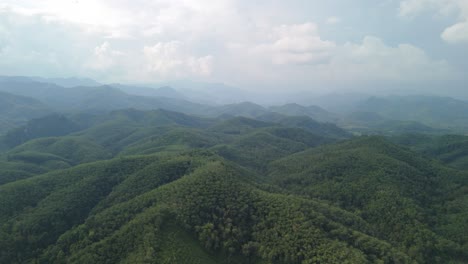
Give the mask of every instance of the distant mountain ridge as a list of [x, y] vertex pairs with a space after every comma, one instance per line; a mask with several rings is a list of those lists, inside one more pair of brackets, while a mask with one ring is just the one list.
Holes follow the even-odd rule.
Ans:
[[269, 108], [271, 111], [290, 116], [308, 116], [318, 121], [325, 122], [332, 122], [338, 120], [338, 115], [332, 113], [318, 106], [313, 105], [309, 106], [304, 106], [294, 103], [290, 103], [280, 106], [273, 106]]
[[[247, 101], [221, 105], [195, 103], [190, 101], [197, 91], [191, 90], [187, 95], [187, 90], [165, 86], [158, 88], [117, 84], [109, 85], [101, 85], [93, 80], [77, 78], [59, 78], [55, 79], [15, 76], [0, 76], [0, 91], [33, 99], [42, 103], [45, 107], [58, 112], [77, 112], [99, 113], [121, 109], [132, 108], [142, 110], [164, 109], [198, 116], [231, 118], [241, 116], [258, 119], [273, 118], [275, 114], [286, 116], [307, 116], [317, 121], [337, 124], [359, 134], [390, 134], [413, 133], [444, 133], [448, 130], [458, 133], [468, 132], [468, 102], [446, 97], [424, 96], [405, 96], [367, 97], [361, 94], [354, 95], [346, 102], [346, 95], [340, 95], [324, 97], [324, 103], [329, 105], [336, 109], [342, 108], [342, 112], [334, 113], [315, 105], [291, 103], [268, 107]], [[201, 90], [200, 97], [209, 91], [213, 94], [222, 93], [231, 87], [224, 86], [217, 91], [218, 84], [205, 85], [199, 84]], [[6, 131], [18, 124], [22, 124], [29, 119], [16, 120], [3, 118], [0, 122], [0, 130]], [[66, 88], [55, 83], [68, 82], [64, 85], [81, 84], [86, 86], [75, 86]]]
[[0, 92], [0, 134], [1, 134], [14, 127], [20, 125], [25, 124], [29, 119], [41, 117], [46, 115], [52, 113], [52, 109], [51, 109], [46, 105], [37, 100], [28, 97], [20, 96], [4, 92]]
[[162, 97], [171, 98], [175, 99], [188, 100], [185, 96], [172, 87], [166, 86], [158, 88], [147, 87], [141, 86], [137, 86], [118, 84], [111, 84], [111, 86], [117, 88], [122, 91], [128, 94], [133, 95], [143, 96], [150, 97]]
[[453, 127], [456, 126], [468, 127], [468, 102], [462, 101], [447, 97], [423, 96], [390, 96], [386, 97], [372, 97], [356, 106], [356, 110], [364, 112], [371, 112], [376, 113], [384, 117], [396, 120], [417, 121], [429, 125], [437, 126], [444, 125]]

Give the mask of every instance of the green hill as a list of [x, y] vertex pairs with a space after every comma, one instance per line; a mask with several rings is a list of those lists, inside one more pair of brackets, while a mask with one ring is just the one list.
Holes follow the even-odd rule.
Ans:
[[[0, 186], [2, 232], [1, 261], [10, 263], [35, 261], [47, 263], [61, 261], [76, 263], [100, 263], [131, 262], [155, 259], [162, 263], [201, 263], [205, 261], [216, 263], [260, 263], [261, 259], [268, 262], [293, 263], [313, 259], [325, 261], [335, 260], [345, 263], [365, 262], [380, 259], [402, 261], [409, 258], [404, 254], [394, 250], [386, 243], [365, 235], [366, 227], [349, 221], [356, 217], [338, 209], [333, 209], [325, 204], [279, 194], [271, 194], [256, 188], [252, 182], [255, 178], [233, 164], [228, 164], [210, 155], [194, 153], [171, 158], [151, 157], [136, 157], [92, 164], [57, 173], [47, 174], [21, 182]], [[344, 219], [330, 219], [328, 210], [336, 210]], [[175, 254], [185, 247], [193, 255]], [[13, 205], [4, 201], [17, 201]], [[122, 191], [126, 196], [118, 195]], [[181, 249], [178, 244], [182, 240]]]
[[0, 263], [276, 263], [468, 263], [468, 172], [456, 168], [444, 155], [463, 158], [465, 137], [408, 136], [389, 140], [383, 137], [351, 137], [345, 131], [333, 125], [316, 122], [308, 117], [289, 117], [269, 114], [270, 122], [240, 117], [225, 119], [207, 119], [163, 110], [145, 111], [128, 109], [102, 114], [76, 114], [65, 117], [78, 126], [78, 130], [67, 135], [32, 139], [5, 152], [0, 158]]
[[395, 142], [409, 147], [413, 150], [423, 154], [437, 159], [448, 165], [459, 169], [468, 170], [468, 137], [461, 135], [445, 135], [439, 136], [419, 134], [405, 134], [407, 135], [396, 136], [391, 139]]
[[211, 109], [208, 115], [215, 116], [223, 116], [228, 115], [233, 117], [238, 116], [250, 118], [254, 118], [262, 115], [268, 112], [267, 109], [259, 105], [249, 102], [241, 102], [243, 103], [225, 105]]
[[[448, 169], [377, 137], [365, 137], [336, 145], [315, 149], [287, 157], [274, 163], [270, 169], [271, 182], [296, 194], [328, 201], [342, 208], [355, 213], [370, 224], [376, 237], [386, 240], [397, 247], [405, 248], [405, 252], [411, 257], [419, 262], [424, 263], [429, 259], [438, 259], [443, 255], [462, 256], [467, 236], [466, 231], [456, 235], [453, 230], [465, 230], [466, 222], [460, 220], [466, 217], [467, 208], [463, 203], [467, 200], [466, 189], [468, 174]], [[450, 212], [444, 207], [450, 204], [460, 206], [458, 210]], [[454, 193], [458, 194], [454, 200]]]
[[19, 145], [29, 140], [42, 137], [61, 136], [69, 134], [76, 131], [80, 129], [79, 125], [62, 115], [53, 114], [41, 118], [33, 119], [27, 122], [27, 124], [12, 130], [8, 131], [2, 139], [1, 139], [5, 145], [11, 148]]
[[42, 103], [38, 101], [28, 97], [20, 96], [4, 92], [0, 92], [0, 135], [11, 129], [25, 124], [28, 120], [41, 117], [47, 115], [51, 113], [51, 109]]

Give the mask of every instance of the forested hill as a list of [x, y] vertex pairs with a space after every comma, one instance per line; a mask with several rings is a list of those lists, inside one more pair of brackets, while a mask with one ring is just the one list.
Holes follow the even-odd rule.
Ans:
[[52, 110], [46, 105], [37, 100], [27, 97], [20, 96], [4, 92], [0, 92], [0, 134], [4, 133], [11, 129], [23, 124], [31, 119], [40, 117], [52, 113]]
[[[434, 137], [405, 137], [388, 139], [374, 136], [354, 137], [335, 126], [303, 117], [287, 117], [279, 114], [263, 113], [262, 121], [244, 117], [202, 118], [164, 110], [149, 111], [120, 110], [102, 114], [56, 115], [30, 122], [22, 129], [9, 131], [10, 139], [21, 139], [5, 149], [0, 158], [0, 263], [468, 263], [468, 172], [441, 156], [427, 154], [449, 150], [440, 143], [434, 150], [428, 147], [439, 140]], [[65, 124], [59, 134], [52, 127], [53, 122]], [[450, 138], [450, 142], [461, 142], [462, 138]]]

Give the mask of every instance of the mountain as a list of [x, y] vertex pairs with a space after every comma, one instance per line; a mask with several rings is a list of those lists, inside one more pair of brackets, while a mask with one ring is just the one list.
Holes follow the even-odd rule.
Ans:
[[10, 94], [11, 93], [0, 92], [0, 135], [11, 129], [18, 126], [26, 123], [29, 119], [36, 118], [49, 114], [53, 111], [44, 104], [37, 100], [27, 97]]
[[140, 86], [136, 86], [117, 84], [113, 84], [110, 86], [117, 88], [122, 91], [128, 94], [133, 95], [152, 97], [163, 97], [177, 99], [186, 99], [186, 97], [184, 96], [176, 90], [168, 86], [161, 87], [159, 88], [155, 88]]
[[[270, 168], [270, 178], [275, 185], [285, 188], [292, 193], [328, 201], [348, 211], [356, 213], [375, 230], [374, 236], [385, 240], [392, 244], [408, 245], [407, 254], [419, 263], [427, 263], [426, 259], [434, 259], [440, 257], [442, 244], [459, 243], [466, 243], [466, 234], [456, 234], [453, 230], [461, 230], [466, 225], [463, 221], [449, 227], [450, 219], [458, 221], [466, 217], [467, 207], [463, 204], [466, 199], [466, 184], [468, 175], [443, 167], [379, 137], [364, 137], [334, 145], [311, 150], [293, 155], [274, 162]], [[453, 208], [452, 205], [460, 210], [446, 211], [447, 207]], [[425, 241], [422, 245], [418, 241]]]
[[184, 95], [187, 99], [187, 100], [203, 104], [212, 105], [216, 105], [233, 104], [241, 102], [247, 101], [249, 97], [247, 92], [235, 87], [230, 86], [222, 83], [207, 83], [203, 82], [181, 81], [172, 81], [172, 82], [156, 84], [160, 87], [165, 86], [174, 87], [177, 91]]
[[340, 126], [354, 133], [372, 135], [372, 134], [389, 135], [398, 135], [411, 133], [440, 134], [448, 133], [450, 129], [435, 128], [416, 121], [394, 120], [386, 118], [375, 112], [352, 112], [344, 117], [338, 122]]
[[2, 139], [5, 145], [9, 147], [13, 147], [21, 144], [32, 139], [43, 137], [57, 136], [61, 136], [66, 135], [79, 130], [79, 125], [70, 120], [64, 116], [56, 114], [52, 114], [41, 118], [29, 120], [26, 125], [16, 128], [7, 132]]
[[308, 116], [315, 120], [323, 122], [336, 122], [338, 116], [320, 107], [316, 106], [309, 106], [307, 107], [294, 103], [284, 105], [280, 106], [273, 106], [268, 109], [271, 111], [285, 115], [292, 116]]
[[284, 126], [288, 127], [292, 127], [301, 128], [317, 135], [333, 138], [347, 138], [351, 137], [351, 134], [336, 125], [332, 123], [326, 123], [318, 122], [314, 120], [308, 116], [286, 116], [273, 112], [262, 115], [262, 116], [256, 118], [266, 122], [270, 122], [277, 123]]
[[432, 135], [411, 133], [413, 134], [408, 134], [400, 135], [390, 138], [397, 143], [409, 147], [415, 151], [439, 160], [449, 166], [460, 169], [467, 170], [468, 168], [468, 137], [463, 135]]
[[376, 113], [386, 118], [395, 120], [414, 121], [420, 122], [424, 124], [438, 128], [454, 128], [467, 129], [468, 113], [468, 102], [462, 101], [447, 97], [423, 96], [390, 96], [386, 97], [372, 97], [357, 106], [357, 111], [364, 112], [371, 112]]
[[75, 77], [63, 78], [48, 78], [34, 77], [30, 77], [31, 80], [34, 81], [45, 83], [49, 83], [56, 84], [56, 85], [68, 88], [75, 87], [87, 87], [99, 86], [103, 85], [94, 80], [87, 78], [79, 78]]
[[[5, 263], [21, 263], [33, 261], [48, 263], [63, 261], [71, 263], [93, 263], [112, 262], [135, 263], [154, 260], [164, 263], [298, 263], [315, 260], [324, 263], [392, 263], [431, 262], [435, 263], [462, 262], [466, 261], [466, 223], [454, 219], [462, 219], [467, 206], [463, 202], [467, 173], [451, 170], [380, 138], [366, 137], [319, 147], [312, 135], [310, 143], [294, 141], [307, 138], [300, 129], [270, 128], [263, 124], [250, 124], [252, 130], [231, 142], [222, 140], [228, 149], [237, 150], [239, 161], [232, 157], [228, 160], [201, 146], [174, 153], [156, 152], [135, 156], [126, 156], [50, 171], [43, 174], [0, 185], [0, 243], [0, 262]], [[29, 142], [32, 147], [59, 154], [65, 144], [57, 144], [59, 137]], [[260, 164], [241, 164], [245, 161], [256, 161], [255, 157], [264, 162], [265, 174], [247, 169]], [[228, 154], [217, 148], [213, 148], [221, 154]]]
[[209, 114], [215, 116], [227, 116], [225, 115], [234, 116], [240, 116], [250, 118], [254, 118], [262, 115], [268, 112], [268, 110], [262, 106], [249, 102], [241, 102], [243, 103], [230, 104], [213, 108]]
[[4, 91], [18, 95], [25, 96], [29, 96], [51, 107], [58, 111], [68, 112], [93, 111], [107, 111], [120, 109], [131, 108], [146, 110], [157, 109], [164, 109], [197, 114], [201, 114], [205, 112], [206, 106], [193, 103], [183, 100], [159, 97], [148, 97], [132, 95], [127, 94], [120, 90], [111, 86], [84, 87], [63, 88], [54, 84], [47, 83], [33, 82], [25, 80], [13, 81], [0, 82], [0, 91]]
[[[83, 86], [66, 88], [55, 84], [35, 81], [28, 77], [0, 77], [0, 106], [7, 126], [11, 120], [19, 121], [0, 138], [0, 263], [285, 263], [468, 263], [468, 139], [462, 135], [440, 135], [463, 127], [463, 113], [450, 115], [449, 111], [463, 111], [463, 102], [445, 98], [371, 98], [359, 104], [354, 112], [348, 111], [338, 117], [319, 107], [294, 104], [266, 107], [249, 102], [207, 106], [183, 100], [170, 88], [157, 89], [115, 85]], [[446, 113], [439, 113], [433, 104], [439, 102], [446, 106]], [[46, 109], [44, 116], [28, 116], [33, 113], [41, 113], [40, 108]], [[388, 136], [355, 136], [360, 134], [382, 134]], [[336, 120], [340, 126], [321, 121]], [[135, 95], [124, 89], [134, 89]]]
[[[266, 111], [272, 121], [268, 122], [242, 117], [226, 119], [202, 118], [165, 110], [146, 111], [127, 109], [100, 114], [75, 114], [65, 117], [79, 126], [79, 130], [67, 135], [33, 139], [0, 154], [0, 263], [240, 263], [464, 263], [468, 261], [467, 202], [468, 172], [450, 167], [382, 137], [333, 137], [339, 130], [317, 122], [308, 117], [287, 117]], [[413, 141], [431, 145], [430, 139], [416, 137]], [[448, 140], [453, 143], [451, 149], [462, 141], [462, 137]]]

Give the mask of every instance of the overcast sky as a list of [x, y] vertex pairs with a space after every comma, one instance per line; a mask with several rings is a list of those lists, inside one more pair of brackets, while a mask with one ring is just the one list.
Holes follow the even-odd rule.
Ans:
[[317, 84], [338, 83], [353, 84], [368, 81], [408, 82], [421, 83], [430, 81], [467, 80], [468, 64], [468, 0], [293, 0], [93, 0], [0, 0], [0, 75], [32, 75], [50, 77], [83, 76], [106, 82], [123, 82], [146, 83], [175, 80], [189, 80], [224, 83], [251, 89], [319, 89]]

